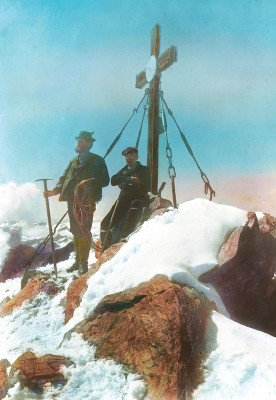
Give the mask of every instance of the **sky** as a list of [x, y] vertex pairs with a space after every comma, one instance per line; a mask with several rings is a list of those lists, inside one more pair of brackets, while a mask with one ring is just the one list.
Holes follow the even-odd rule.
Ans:
[[[12, 188], [26, 191], [26, 184], [45, 177], [53, 179], [53, 186], [69, 162], [74, 157], [75, 137], [81, 130], [94, 130], [96, 141], [92, 150], [102, 157], [142, 97], [145, 90], [135, 89], [135, 76], [145, 68], [150, 54], [150, 31], [157, 22], [161, 25], [161, 53], [171, 45], [178, 46], [178, 61], [162, 74], [162, 87], [167, 101], [189, 142], [200, 165], [216, 191], [216, 201], [248, 209], [276, 213], [275, 197], [276, 103], [276, 4], [274, 0], [179, 0], [171, 1], [159, 0], [122, 1], [104, 0], [0, 0], [0, 137], [1, 155], [0, 186], [10, 193]], [[181, 141], [173, 123], [168, 120], [169, 139], [173, 152], [173, 162], [177, 170], [176, 185], [178, 202], [204, 196], [202, 181], [194, 163]], [[132, 121], [122, 138], [106, 161], [111, 175], [125, 164], [120, 152], [127, 146], [135, 144], [141, 118], [140, 112]], [[165, 195], [170, 196], [164, 136], [160, 136], [160, 182], [167, 180]], [[109, 188], [104, 190], [104, 197], [99, 216], [115, 201], [118, 190]], [[140, 162], [146, 163], [146, 140], [147, 132], [145, 124], [140, 149]], [[53, 208], [58, 206], [53, 198]]]

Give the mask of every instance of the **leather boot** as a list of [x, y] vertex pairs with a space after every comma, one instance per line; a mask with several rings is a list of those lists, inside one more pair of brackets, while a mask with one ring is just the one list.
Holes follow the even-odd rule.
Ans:
[[80, 237], [79, 240], [79, 261], [80, 259], [79, 266], [79, 274], [81, 275], [87, 272], [88, 270], [88, 260], [91, 244], [85, 237]]
[[76, 237], [74, 237], [75, 253], [75, 261], [72, 266], [67, 269], [67, 272], [71, 273], [72, 272], [77, 271], [79, 268], [80, 259], [79, 258], [79, 239]]

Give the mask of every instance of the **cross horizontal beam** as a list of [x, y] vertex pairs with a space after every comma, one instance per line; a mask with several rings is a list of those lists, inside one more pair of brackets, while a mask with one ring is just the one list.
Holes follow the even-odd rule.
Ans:
[[136, 76], [136, 86], [135, 84], [136, 88], [142, 89], [140, 88], [142, 88], [148, 83], [146, 77], [146, 73], [147, 72], [143, 71], [137, 75]]
[[169, 67], [175, 62], [177, 61], [177, 49], [175, 46], [171, 46], [159, 57], [158, 62], [158, 72], [160, 73], [165, 70]]

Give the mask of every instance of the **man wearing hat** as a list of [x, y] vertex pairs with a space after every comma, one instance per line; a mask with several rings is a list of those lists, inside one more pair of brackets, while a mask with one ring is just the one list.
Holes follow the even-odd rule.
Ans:
[[[88, 271], [88, 258], [91, 245], [91, 230], [94, 212], [96, 207], [96, 203], [100, 201], [102, 197], [102, 187], [108, 186], [109, 182], [109, 174], [104, 159], [96, 154], [89, 152], [95, 140], [92, 136], [94, 132], [81, 131], [79, 135], [75, 138], [77, 141], [77, 146], [75, 150], [78, 154], [69, 164], [60, 178], [55, 188], [44, 192], [44, 196], [48, 197], [60, 194], [60, 200], [68, 202], [68, 212], [70, 223], [70, 230], [74, 236], [75, 251], [76, 255], [74, 264], [66, 271], [71, 272], [79, 270], [80, 275]], [[80, 205], [82, 207], [82, 211], [78, 213]], [[85, 213], [85, 218], [82, 217]], [[76, 215], [78, 216], [76, 221]]]
[[147, 206], [149, 201], [150, 181], [150, 171], [148, 167], [142, 165], [138, 160], [138, 150], [134, 147], [127, 147], [121, 154], [125, 156], [126, 166], [111, 178], [111, 185], [120, 187], [121, 191], [118, 199], [109, 212], [102, 221], [101, 226], [101, 241], [104, 242], [106, 233], [110, 229], [110, 236], [106, 241], [107, 243], [105, 248], [127, 236], [134, 230], [137, 223], [141, 217], [143, 207]]

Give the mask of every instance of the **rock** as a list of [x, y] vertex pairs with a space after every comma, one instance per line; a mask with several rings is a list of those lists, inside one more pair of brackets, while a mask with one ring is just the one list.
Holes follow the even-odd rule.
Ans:
[[275, 239], [276, 237], [276, 218], [272, 216], [269, 214], [265, 213], [263, 217], [259, 220], [259, 224], [261, 232], [266, 233], [270, 233]]
[[[55, 253], [56, 263], [67, 260], [72, 252], [74, 251], [74, 242], [72, 241], [70, 241], [63, 247], [55, 250]], [[47, 263], [53, 264], [52, 254], [51, 253], [48, 259], [47, 258]]]
[[48, 354], [41, 357], [38, 357], [33, 353], [29, 351], [21, 355], [13, 364], [10, 375], [11, 380], [17, 372], [17, 377], [22, 385], [36, 392], [42, 392], [46, 384], [60, 385], [64, 385], [66, 381], [61, 369], [62, 366], [68, 366], [72, 364], [70, 360], [62, 356]]
[[26, 268], [25, 264], [30, 258], [34, 253], [34, 249], [30, 246], [25, 245], [21, 244], [15, 248], [10, 251], [5, 259], [3, 267], [0, 273], [0, 282], [4, 282], [8, 279], [11, 279], [22, 275]]
[[164, 214], [164, 213], [170, 211], [166, 208], [160, 208], [156, 210], [151, 213], [150, 218], [154, 218], [156, 216], [160, 216]]
[[[20, 245], [10, 251], [4, 262], [3, 268], [0, 273], [0, 282], [4, 282], [8, 279], [11, 279], [17, 277], [22, 276], [27, 269], [30, 265], [25, 265], [29, 260], [35, 253], [35, 248], [24, 244], [20, 244]], [[52, 263], [52, 258], [50, 246], [49, 241], [42, 252], [36, 257], [31, 265], [31, 269], [34, 269], [48, 263]], [[74, 249], [74, 244], [71, 240], [66, 246], [55, 250], [56, 260], [57, 263], [68, 259], [70, 254]]]
[[151, 211], [152, 212], [153, 212], [159, 209], [166, 209], [170, 207], [172, 207], [172, 205], [171, 201], [160, 197], [155, 197], [153, 201], [150, 203], [149, 207]]
[[10, 365], [11, 364], [7, 361], [9, 360], [0, 360], [0, 400], [2, 400], [6, 395], [8, 383], [8, 376], [7, 369]]
[[274, 279], [275, 267], [276, 267], [275, 248], [276, 241], [270, 233], [260, 230], [257, 218], [255, 213], [248, 213], [248, 221], [245, 226], [235, 229], [221, 249], [218, 256], [219, 265], [214, 269], [202, 275], [199, 279], [203, 282], [210, 283], [215, 287], [222, 299], [232, 319], [247, 326], [260, 330], [275, 336], [276, 334], [276, 283]]
[[1, 317], [10, 313], [16, 308], [21, 306], [25, 300], [31, 300], [40, 293], [43, 292], [47, 294], [54, 295], [58, 293], [58, 287], [53, 283], [48, 280], [50, 276], [40, 274], [31, 279], [23, 289], [15, 296], [10, 300], [5, 303], [0, 310], [0, 315]]
[[88, 319], [79, 324], [76, 329], [87, 340], [96, 345], [95, 357], [112, 359], [127, 366], [130, 371], [141, 374], [147, 382], [150, 399], [174, 400], [189, 399], [194, 389], [198, 384], [201, 378], [201, 366], [205, 353], [204, 336], [210, 317], [211, 306], [208, 300], [194, 289], [187, 287], [181, 287], [177, 284], [169, 281], [164, 275], [157, 275], [152, 279], [132, 289], [106, 296], [102, 300]]
[[76, 308], [79, 306], [82, 296], [86, 289], [87, 281], [91, 275], [98, 271], [98, 270], [102, 264], [114, 257], [114, 256], [120, 249], [123, 246], [124, 242], [120, 242], [113, 245], [106, 250], [104, 252], [92, 266], [88, 271], [88, 272], [72, 282], [69, 287], [67, 291], [66, 305], [65, 310], [65, 323], [67, 323], [72, 317]]

